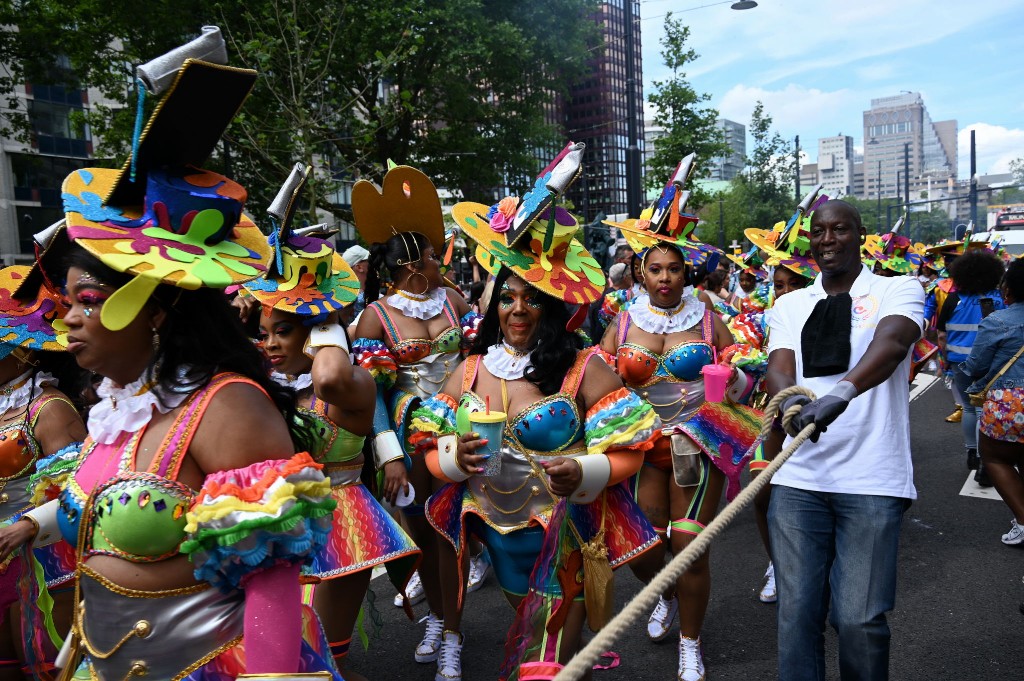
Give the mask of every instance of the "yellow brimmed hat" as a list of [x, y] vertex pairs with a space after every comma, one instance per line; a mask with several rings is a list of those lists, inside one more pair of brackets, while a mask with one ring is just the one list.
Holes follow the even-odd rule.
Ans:
[[828, 196], [820, 193], [823, 185], [819, 184], [803, 198], [788, 222], [781, 221], [775, 224], [771, 230], [751, 228], [744, 231], [747, 239], [764, 252], [768, 257], [767, 264], [771, 266], [782, 266], [801, 276], [814, 279], [820, 271], [811, 254], [809, 232], [811, 216], [815, 208], [828, 200]]
[[102, 306], [101, 321], [107, 329], [118, 330], [130, 324], [160, 283], [187, 289], [224, 288], [264, 275], [271, 250], [263, 234], [242, 211], [248, 192], [229, 178], [201, 168], [256, 82], [256, 71], [225, 66], [226, 55], [219, 29], [206, 26], [202, 37], [138, 69], [139, 87], [164, 95], [133, 145], [133, 152], [121, 170], [86, 168], [67, 176], [62, 187], [68, 237], [114, 270], [135, 276], [117, 291]]
[[274, 253], [270, 270], [265, 276], [245, 283], [243, 287], [264, 306], [307, 317], [319, 317], [340, 309], [357, 299], [360, 284], [354, 272], [329, 242], [317, 236], [319, 224], [303, 230], [293, 230], [292, 221], [299, 197], [311, 171], [312, 167], [297, 162], [268, 211], [277, 228], [268, 238]]
[[639, 254], [657, 243], [669, 243], [680, 249], [687, 263], [694, 266], [704, 263], [710, 257], [717, 258], [722, 254], [719, 249], [699, 241], [693, 234], [699, 220], [698, 216], [687, 212], [685, 208], [692, 192], [684, 189], [696, 166], [696, 154], [692, 153], [682, 159], [664, 187], [658, 199], [641, 213], [639, 219], [629, 219], [619, 222], [605, 220], [604, 224], [617, 228], [633, 250]]
[[[584, 145], [570, 143], [538, 178], [532, 191], [540, 192], [541, 185], [550, 195], [539, 200], [528, 193], [521, 202], [517, 197], [506, 197], [492, 206], [471, 202], [461, 202], [452, 207], [452, 217], [464, 233], [477, 244], [476, 256], [479, 262], [494, 275], [504, 265], [529, 284], [547, 294], [573, 305], [587, 305], [603, 296], [606, 278], [600, 265], [575, 236], [579, 228], [578, 219], [556, 203], [557, 199], [571, 185], [571, 181], [556, 186], [543, 182], [546, 176], [551, 181], [553, 166], [561, 177], [577, 177]], [[509, 240], [517, 217], [524, 214], [532, 216], [530, 222], [519, 225], [520, 236], [513, 242]], [[530, 205], [546, 205], [540, 212], [533, 210]]]
[[418, 232], [426, 236], [439, 259], [445, 251], [445, 235], [441, 205], [435, 186], [429, 178], [419, 170], [410, 166], [398, 165], [390, 168], [385, 175], [380, 188], [368, 180], [360, 180], [354, 186], [352, 192], [352, 211], [356, 229], [368, 244], [384, 243], [397, 233]]

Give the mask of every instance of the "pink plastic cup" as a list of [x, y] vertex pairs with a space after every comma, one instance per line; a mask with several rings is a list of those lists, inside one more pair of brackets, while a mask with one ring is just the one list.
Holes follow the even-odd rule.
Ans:
[[723, 402], [725, 395], [728, 381], [732, 373], [732, 368], [730, 365], [718, 364], [709, 364], [702, 367], [702, 372], [704, 377], [705, 399], [711, 402]]

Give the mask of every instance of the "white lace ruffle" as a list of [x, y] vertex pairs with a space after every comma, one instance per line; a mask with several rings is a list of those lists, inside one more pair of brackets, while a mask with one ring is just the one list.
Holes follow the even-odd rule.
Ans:
[[498, 378], [508, 380], [515, 380], [521, 378], [530, 364], [530, 359], [532, 352], [522, 352], [513, 348], [504, 341], [489, 347], [483, 358], [484, 365], [492, 375]]
[[691, 328], [702, 320], [706, 309], [704, 303], [698, 299], [692, 286], [688, 286], [684, 289], [681, 301], [675, 309], [665, 309], [656, 307], [652, 305], [648, 294], [644, 293], [636, 299], [629, 308], [630, 320], [643, 331], [654, 334], [664, 334], [685, 331]]
[[188, 397], [191, 392], [175, 392], [161, 391], [162, 404], [154, 387], [146, 385], [145, 373], [140, 378], [124, 387], [117, 387], [111, 379], [105, 378], [95, 390], [102, 400], [90, 409], [88, 423], [88, 432], [92, 439], [99, 444], [111, 444], [123, 433], [136, 432], [146, 425], [152, 417], [154, 409], [162, 414], [168, 412], [177, 407]]
[[394, 293], [387, 298], [387, 304], [409, 317], [426, 321], [438, 316], [443, 310], [444, 304], [447, 299], [445, 287], [439, 287], [426, 294], [420, 295], [403, 291]]
[[[32, 372], [30, 370], [5, 384], [0, 390], [0, 416], [11, 409], [20, 409], [26, 407], [33, 395], [39, 395], [45, 386], [55, 386], [59, 383], [50, 373], [43, 371], [38, 372], [33, 380], [28, 380]], [[5, 392], [12, 386], [19, 386], [9, 392]]]
[[288, 387], [300, 392], [312, 386], [312, 380], [311, 373], [306, 373], [293, 377], [287, 375], [276, 371], [271, 371], [271, 379], [283, 387]]

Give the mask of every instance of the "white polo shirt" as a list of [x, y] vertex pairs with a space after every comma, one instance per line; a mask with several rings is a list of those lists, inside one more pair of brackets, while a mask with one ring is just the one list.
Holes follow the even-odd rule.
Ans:
[[[813, 491], [916, 498], [911, 457], [909, 417], [909, 385], [910, 353], [886, 381], [854, 398], [846, 410], [829, 426], [817, 443], [805, 442], [774, 476], [772, 483]], [[907, 276], [883, 277], [872, 274], [865, 266], [852, 286], [851, 362], [848, 370], [831, 376], [804, 378], [800, 333], [818, 301], [827, 296], [819, 274], [811, 286], [788, 294], [775, 301], [770, 320], [769, 353], [783, 348], [795, 353], [796, 385], [807, 387], [820, 397], [828, 393], [858, 362], [868, 349], [879, 321], [890, 315], [906, 316], [923, 329], [924, 290], [915, 279]]]

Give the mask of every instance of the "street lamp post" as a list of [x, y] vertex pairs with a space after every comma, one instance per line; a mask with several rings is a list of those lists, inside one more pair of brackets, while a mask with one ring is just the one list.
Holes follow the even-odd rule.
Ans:
[[724, 251], [725, 247], [724, 211], [724, 200], [720, 196], [719, 201], [719, 224], [718, 243], [718, 247]]
[[876, 187], [876, 207], [877, 233], [881, 234], [882, 229], [881, 228], [881, 188], [880, 184], [881, 176], [881, 160], [877, 160]]

